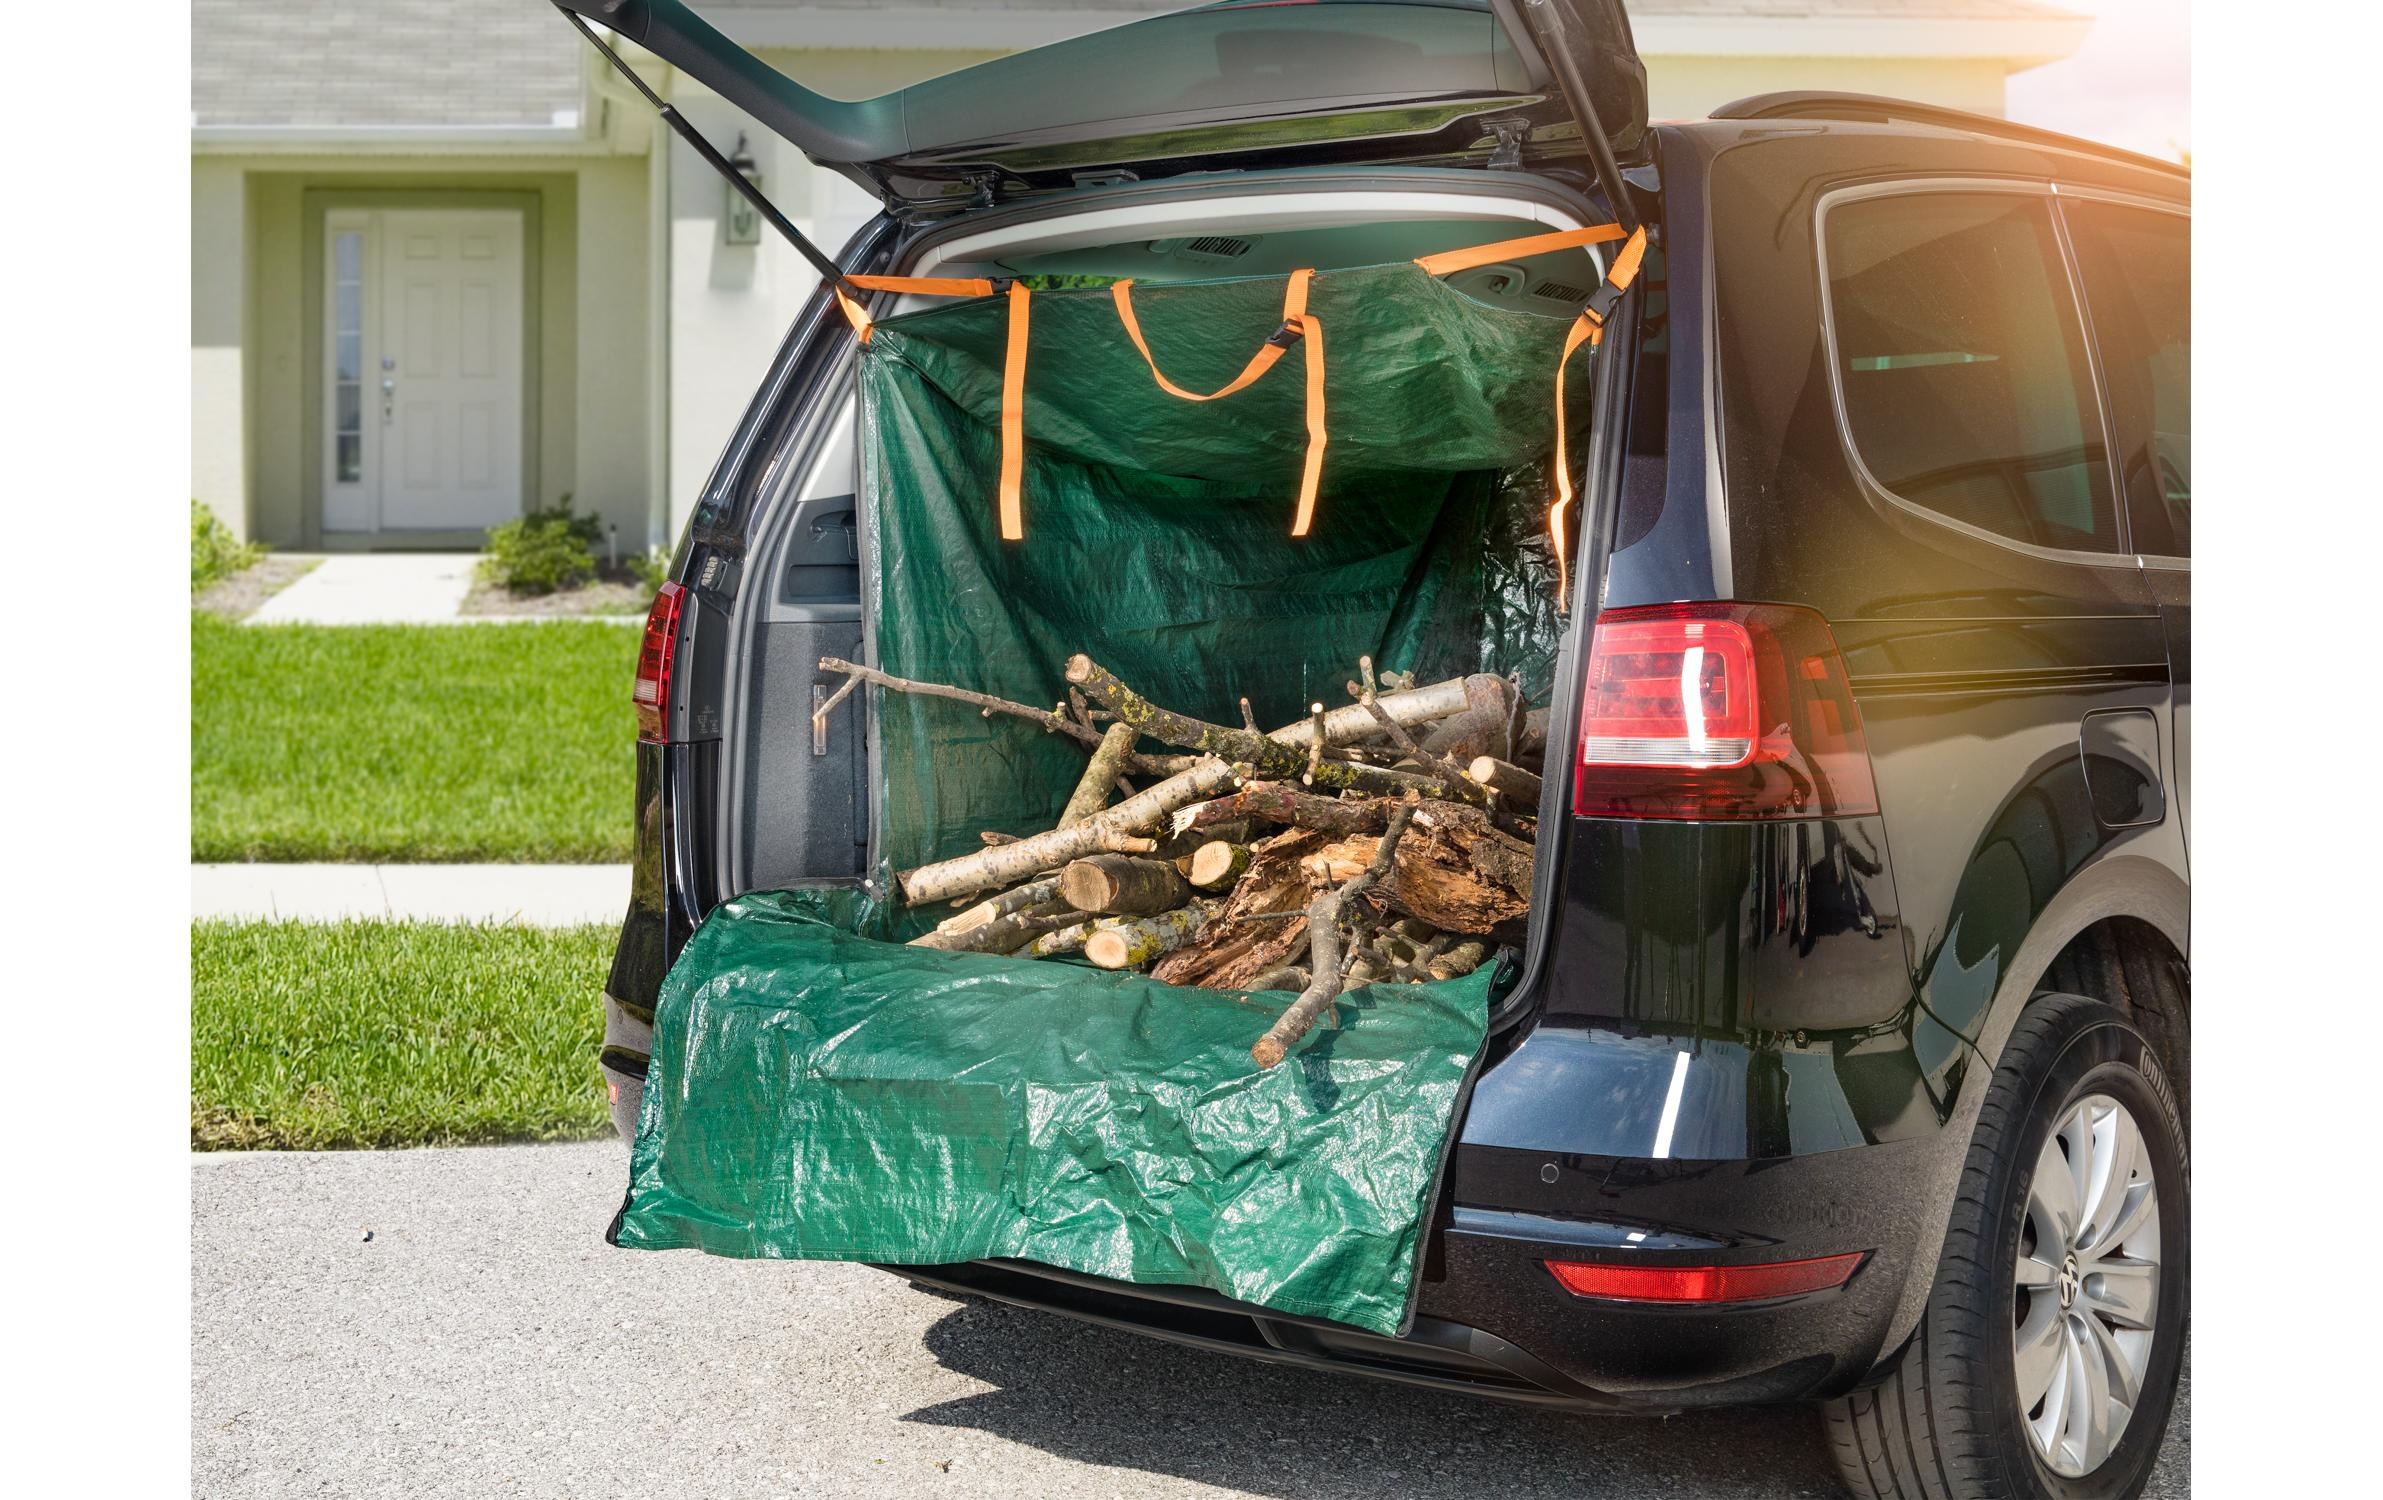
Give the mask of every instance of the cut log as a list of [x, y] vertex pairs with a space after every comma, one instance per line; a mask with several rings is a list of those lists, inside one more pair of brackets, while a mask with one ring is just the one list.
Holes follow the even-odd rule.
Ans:
[[1306, 925], [1302, 917], [1316, 890], [1302, 868], [1303, 859], [1325, 843], [1319, 835], [1295, 829], [1252, 846], [1251, 864], [1216, 916], [1192, 942], [1163, 959], [1152, 974], [1166, 983], [1220, 989], [1248, 989], [1256, 977], [1294, 961], [1307, 944]]
[[1002, 954], [1012, 953], [1036, 937], [1080, 920], [1082, 914], [1062, 899], [1026, 908], [957, 932], [931, 932], [911, 941], [911, 945], [951, 952]]
[[[1321, 704], [1312, 705], [1310, 721], [1292, 728], [1306, 731], [1293, 739], [1291, 729], [1265, 736], [1192, 718], [1152, 704], [1086, 655], [1073, 655], [1066, 668], [1067, 680], [1147, 736], [1249, 766], [1254, 777], [1295, 780], [1321, 790], [1353, 790], [1372, 795], [1400, 795], [1418, 783], [1418, 778], [1353, 762], [1321, 760], [1315, 752], [1321, 745], [1362, 738], [1360, 731], [1332, 727], [1346, 709], [1325, 713]], [[1491, 805], [1494, 794], [1459, 782], [1443, 790], [1447, 796]], [[1454, 697], [1462, 700], [1449, 711], [1461, 711], [1468, 691], [1478, 697], [1477, 680], [1502, 684], [1502, 679], [1486, 677], [1458, 681]], [[1393, 714], [1394, 723], [1407, 724], [1441, 716]], [[1359, 707], [1354, 718], [1373, 732], [1373, 715]], [[1447, 683], [1418, 692], [1438, 694]]]
[[1543, 781], [1538, 775], [1491, 755], [1485, 754], [1474, 758], [1467, 769], [1468, 778], [1478, 784], [1487, 786], [1505, 795], [1526, 809], [1537, 810], [1543, 790]]
[[1510, 759], [1527, 767], [1530, 763], [1543, 762], [1547, 743], [1551, 709], [1531, 709], [1522, 716], [1522, 728]]
[[1297, 999], [1251, 1048], [1252, 1058], [1262, 1070], [1279, 1065], [1290, 1047], [1296, 1044], [1343, 990], [1339, 946], [1339, 925], [1345, 904], [1355, 900], [1393, 868], [1396, 854], [1413, 814], [1412, 806], [1402, 805], [1393, 812], [1374, 858], [1366, 867], [1334, 889], [1327, 890], [1311, 903], [1308, 924], [1312, 979]]
[[[1133, 833], [1152, 828], [1174, 810], [1224, 791], [1236, 772], [1226, 760], [1205, 760], [1068, 829], [1055, 829], [1011, 844], [925, 865], [896, 876], [906, 902], [918, 905], [1012, 884], [1103, 850], [1102, 838], [1110, 833]], [[1464, 683], [1453, 679], [1406, 692], [1385, 696], [1379, 701], [1402, 723], [1419, 723], [1462, 708]], [[1365, 710], [1352, 706], [1325, 715], [1326, 734], [1337, 742], [1371, 730], [1374, 721]], [[1264, 738], [1296, 750], [1304, 747], [1313, 730], [1304, 719]]]
[[1288, 965], [1271, 970], [1251, 981], [1245, 988], [1252, 991], [1283, 991], [1296, 994], [1304, 990], [1310, 981], [1310, 973], [1307, 967]]
[[1081, 821], [1106, 805], [1111, 790], [1139, 735], [1131, 725], [1120, 722], [1109, 725], [1092, 753], [1082, 777], [1060, 816], [1057, 826], [1064, 828]]
[[1116, 915], [1151, 915], [1179, 906], [1190, 896], [1189, 888], [1169, 861], [1108, 854], [1071, 861], [1060, 875], [1061, 894], [1080, 912]]
[[1020, 955], [1041, 958], [1080, 952], [1092, 933], [1121, 925], [1134, 919], [1115, 916], [1084, 918], [1079, 914], [1080, 920], [1052, 930], [1035, 938], [1019, 951]]
[[1207, 920], [1211, 909], [1207, 903], [1195, 903], [1172, 910], [1123, 922], [1113, 928], [1097, 928], [1088, 936], [1083, 949], [1086, 959], [1099, 968], [1114, 970], [1146, 965], [1175, 949], [1194, 935]]
[[[1395, 877], [1383, 885], [1384, 896], [1393, 909], [1442, 929], [1484, 935], [1528, 913], [1534, 848], [1500, 831], [1478, 810], [1443, 802], [1425, 802], [1415, 810], [1414, 827], [1399, 849]], [[1309, 858], [1310, 873], [1320, 881], [1342, 880], [1372, 861], [1380, 842], [1372, 837], [1358, 836], [1331, 843]]]
[[1380, 833], [1386, 826], [1389, 808], [1380, 800], [1352, 801], [1316, 796], [1283, 782], [1256, 782], [1230, 795], [1180, 810], [1173, 817], [1178, 832], [1208, 830], [1248, 817], [1344, 836], [1362, 833]]
[[936, 931], [947, 933], [963, 932], [989, 921], [1031, 906], [1041, 905], [1060, 898], [1061, 892], [1058, 876], [1049, 876], [1012, 889], [973, 905], [938, 924]]
[[1487, 955], [1486, 945], [1476, 940], [1459, 944], [1429, 961], [1424, 969], [1432, 980], [1445, 980], [1460, 977], [1473, 971]]
[[1217, 841], [1203, 845], [1190, 856], [1189, 881], [1193, 887], [1206, 891], [1219, 890], [1237, 881], [1249, 865], [1250, 855], [1246, 845]]
[[1431, 754], [1463, 764], [1482, 754], [1506, 758], [1513, 754], [1512, 737], [1515, 688], [1503, 678], [1482, 674], [1466, 678], [1468, 703], [1464, 711], [1438, 722], [1420, 737], [1424, 749]]

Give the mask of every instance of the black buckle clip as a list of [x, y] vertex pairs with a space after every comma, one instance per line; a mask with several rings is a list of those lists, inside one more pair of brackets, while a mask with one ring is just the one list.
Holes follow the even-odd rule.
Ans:
[[1283, 349], [1288, 349], [1304, 337], [1304, 330], [1289, 320], [1285, 320], [1264, 342], [1268, 345]]
[[1013, 277], [991, 277], [987, 279], [991, 290], [990, 295], [1005, 295], [1017, 278]]
[[1590, 294], [1583, 307], [1581, 315], [1597, 327], [1602, 328], [1610, 317], [1625, 293], [1625, 289], [1610, 281], [1603, 281]]

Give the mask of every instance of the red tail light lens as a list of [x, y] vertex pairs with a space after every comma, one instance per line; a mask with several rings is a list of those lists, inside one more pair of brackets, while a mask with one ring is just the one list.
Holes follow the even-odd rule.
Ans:
[[1645, 1302], [1684, 1303], [1721, 1303], [1766, 1300], [1843, 1286], [1865, 1258], [1865, 1251], [1779, 1263], [1725, 1266], [1657, 1266], [1547, 1261], [1548, 1269], [1565, 1289], [1579, 1296]]
[[633, 695], [637, 716], [639, 741], [647, 743], [666, 743], [671, 698], [670, 693], [685, 590], [675, 582], [662, 583], [649, 610], [635, 672]]
[[1581, 816], [1700, 820], [1754, 820], [1875, 813], [1876, 799], [1866, 742], [1841, 657], [1825, 622], [1815, 613], [1795, 607], [1723, 603], [1680, 604], [1607, 611], [1595, 623], [1583, 702], [1573, 810]]

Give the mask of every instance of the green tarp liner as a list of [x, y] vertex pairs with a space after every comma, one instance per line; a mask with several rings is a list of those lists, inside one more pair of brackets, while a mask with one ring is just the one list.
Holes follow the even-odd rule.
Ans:
[[[663, 986], [629, 1195], [612, 1235], [621, 1246], [912, 1264], [1010, 1256], [1134, 1282], [1199, 1285], [1261, 1306], [1391, 1334], [1410, 1313], [1421, 1232], [1467, 1070], [1481, 1048], [1491, 975], [1355, 993], [1276, 1070], [1258, 1070], [1247, 1049], [1289, 998], [1180, 989], [1075, 963], [945, 954], [899, 943], [946, 913], [893, 910], [861, 894], [807, 891], [739, 897], [706, 919]], [[1329, 444], [1312, 536], [1288, 536], [1305, 436], [1300, 348], [1254, 386], [1216, 403], [1183, 403], [1158, 389], [1101, 289], [1036, 292], [1025, 404], [1024, 542], [998, 540], [994, 501], [1005, 306], [994, 297], [881, 321], [860, 370], [866, 610], [877, 664], [888, 672], [1047, 705], [1064, 698], [1063, 663], [1083, 650], [1158, 703], [1232, 723], [1244, 695], [1269, 727], [1342, 702], [1359, 655], [1428, 681], [1473, 671], [1518, 672], [1528, 698], [1544, 702], [1560, 636], [1544, 522], [1553, 374], [1568, 319], [1489, 307], [1406, 265], [1319, 272], [1308, 305], [1324, 326]], [[1049, 828], [1082, 771], [1083, 748], [1024, 723], [942, 700], [872, 691], [879, 873], [981, 848], [978, 833]], [[1226, 382], [1279, 323], [1283, 277], [1135, 288], [1136, 312], [1169, 378], [1200, 391]]]

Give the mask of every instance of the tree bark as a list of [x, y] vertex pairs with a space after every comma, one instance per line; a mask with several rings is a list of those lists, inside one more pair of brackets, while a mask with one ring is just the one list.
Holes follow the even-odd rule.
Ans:
[[1543, 781], [1538, 775], [1491, 755], [1484, 754], [1473, 759], [1466, 771], [1469, 779], [1503, 794], [1531, 811], [1536, 811], [1543, 791]]
[[1063, 899], [1025, 908], [957, 932], [931, 932], [911, 941], [911, 945], [947, 951], [1005, 954], [1015, 951], [1034, 938], [1079, 920], [1082, 915]]
[[1414, 813], [1412, 808], [1403, 804], [1392, 813], [1374, 860], [1338, 887], [1323, 893], [1312, 903], [1308, 920], [1311, 979], [1305, 990], [1251, 1049], [1252, 1058], [1262, 1070], [1275, 1067], [1344, 989], [1339, 962], [1339, 922], [1344, 904], [1358, 897], [1393, 867], [1397, 849]]
[[1109, 725], [1092, 753], [1083, 775], [1060, 816], [1057, 827], [1069, 827], [1098, 811], [1106, 804], [1113, 785], [1139, 734], [1131, 725], [1120, 722]]
[[[1323, 745], [1357, 739], [1374, 731], [1373, 714], [1360, 707], [1355, 712], [1356, 720], [1369, 726], [1364, 730], [1334, 729], [1345, 709], [1326, 713], [1316, 704], [1307, 723], [1293, 727], [1306, 732], [1292, 739], [1290, 729], [1263, 735], [1195, 719], [1152, 704], [1087, 656], [1077, 653], [1066, 666], [1067, 680], [1150, 738], [1211, 754], [1251, 768], [1251, 775], [1271, 780], [1292, 780], [1322, 790], [1353, 790], [1372, 795], [1398, 795], [1426, 779], [1351, 762], [1318, 759], [1320, 725]], [[1493, 797], [1484, 789], [1467, 789], [1462, 783], [1443, 789], [1448, 796], [1489, 805]], [[1459, 701], [1450, 711], [1461, 711], [1474, 679], [1454, 683]], [[1405, 724], [1442, 716], [1431, 714], [1416, 718], [1394, 714], [1394, 722]], [[1418, 692], [1437, 693], [1449, 683]]]
[[1168, 861], [1109, 854], [1075, 860], [1066, 866], [1060, 876], [1061, 893], [1080, 912], [1113, 915], [1151, 915], [1179, 906], [1191, 895], [1188, 885]]
[[1256, 782], [1230, 795], [1182, 809], [1174, 815], [1174, 826], [1182, 831], [1207, 829], [1243, 818], [1253, 818], [1310, 829], [1337, 836], [1381, 832], [1387, 825], [1388, 809], [1381, 800], [1352, 801], [1316, 796], [1283, 782]]
[[1487, 955], [1486, 945], [1478, 941], [1469, 941], [1458, 945], [1430, 960], [1424, 967], [1430, 979], [1441, 980], [1453, 979], [1473, 971]]
[[935, 930], [940, 933], [958, 933], [1028, 907], [1047, 903], [1061, 896], [1059, 877], [1051, 876], [1011, 889], [971, 906], [940, 923]]
[[[848, 682], [820, 706], [814, 717], [814, 730], [823, 730], [828, 715], [860, 681], [892, 691], [940, 698], [972, 704], [988, 717], [996, 713], [1022, 718], [1090, 746], [1097, 746], [1104, 732], [1065, 714], [965, 689], [895, 677], [878, 669], [832, 657], [821, 657], [819, 670], [846, 674]], [[1128, 755], [1122, 769], [1170, 777], [1192, 769], [1185, 757]]]
[[1315, 888], [1303, 870], [1303, 858], [1324, 844], [1321, 836], [1297, 828], [1253, 846], [1250, 868], [1232, 890], [1219, 913], [1192, 942], [1168, 956], [1153, 970], [1153, 976], [1167, 983], [1218, 989], [1247, 989], [1254, 978], [1292, 961], [1307, 943], [1305, 924], [1298, 918], [1313, 898]]
[[[1425, 802], [1415, 809], [1414, 826], [1398, 851], [1395, 876], [1383, 886], [1384, 897], [1394, 909], [1441, 929], [1483, 935], [1528, 913], [1534, 848], [1501, 832], [1478, 810], [1443, 802]], [[1309, 858], [1310, 873], [1323, 880], [1342, 880], [1371, 862], [1379, 849], [1379, 841], [1363, 835], [1334, 842]]]
[[1250, 865], [1250, 853], [1245, 845], [1216, 840], [1202, 846], [1190, 856], [1189, 881], [1192, 886], [1202, 891], [1217, 891], [1232, 885]]
[[1124, 922], [1113, 928], [1096, 929], [1088, 936], [1083, 949], [1086, 958], [1097, 967], [1112, 970], [1142, 966], [1162, 957], [1192, 937], [1208, 919], [1210, 908], [1206, 903], [1194, 903], [1168, 911]]
[[[1112, 833], [1129, 834], [1153, 827], [1178, 808], [1221, 792], [1236, 775], [1229, 762], [1207, 759], [1070, 828], [1047, 831], [1007, 845], [921, 866], [897, 876], [905, 900], [913, 906], [1014, 883], [1056, 868], [1073, 859], [1104, 851], [1103, 838]], [[1462, 707], [1464, 683], [1455, 679], [1382, 698], [1380, 703], [1404, 723], [1423, 722]], [[1326, 733], [1337, 742], [1370, 731], [1373, 719], [1362, 709], [1352, 706], [1325, 715]], [[1265, 737], [1275, 743], [1303, 748], [1313, 729], [1304, 719]]]

